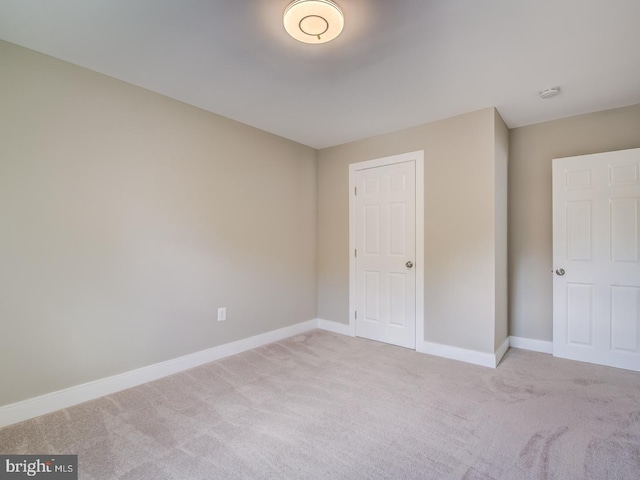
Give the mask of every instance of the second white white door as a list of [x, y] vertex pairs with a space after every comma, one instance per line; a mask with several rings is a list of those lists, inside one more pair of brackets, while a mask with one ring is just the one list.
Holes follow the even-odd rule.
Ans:
[[640, 149], [636, 149], [553, 160], [553, 190], [554, 324], [553, 343], [554, 355], [566, 358], [640, 371]]
[[416, 208], [415, 161], [394, 164], [359, 170], [356, 175], [356, 249], [354, 253], [356, 259], [356, 336], [414, 349], [416, 344], [416, 273], [415, 263], [416, 241]]

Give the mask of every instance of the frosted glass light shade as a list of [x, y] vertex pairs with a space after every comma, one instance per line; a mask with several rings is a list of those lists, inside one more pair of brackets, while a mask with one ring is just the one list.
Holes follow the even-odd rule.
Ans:
[[325, 43], [335, 38], [341, 33], [344, 26], [344, 17], [342, 12], [338, 6], [331, 0], [294, 0], [286, 9], [284, 13], [284, 26], [287, 32], [294, 38], [302, 42], [313, 44]]

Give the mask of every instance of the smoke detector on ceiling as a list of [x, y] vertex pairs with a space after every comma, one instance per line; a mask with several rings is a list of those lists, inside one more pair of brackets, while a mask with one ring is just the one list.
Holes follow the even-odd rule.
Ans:
[[546, 99], [554, 97], [560, 94], [560, 87], [552, 87], [539, 92], [539, 96], [543, 99]]

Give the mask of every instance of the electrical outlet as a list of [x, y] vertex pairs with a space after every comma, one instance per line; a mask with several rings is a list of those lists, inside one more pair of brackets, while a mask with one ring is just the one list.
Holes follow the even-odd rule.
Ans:
[[217, 319], [218, 321], [222, 321], [226, 320], [226, 307], [222, 307], [218, 308], [218, 314]]

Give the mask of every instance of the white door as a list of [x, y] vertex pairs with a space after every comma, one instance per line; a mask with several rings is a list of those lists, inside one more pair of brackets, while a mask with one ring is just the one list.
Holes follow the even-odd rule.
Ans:
[[356, 227], [356, 249], [354, 253], [356, 268], [356, 335], [383, 342], [415, 349], [416, 341], [416, 256], [416, 174], [415, 161], [358, 170], [355, 177]]
[[640, 149], [622, 151], [553, 160], [553, 350], [555, 356], [640, 371]]

